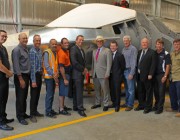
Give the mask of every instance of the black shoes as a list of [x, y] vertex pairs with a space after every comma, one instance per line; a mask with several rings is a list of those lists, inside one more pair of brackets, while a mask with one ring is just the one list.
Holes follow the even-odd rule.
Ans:
[[72, 110], [73, 109], [66, 106], [64, 106], [64, 110], [69, 111], [70, 111]]
[[95, 109], [101, 107], [101, 105], [94, 105], [90, 108], [93, 109]]
[[37, 111], [35, 114], [36, 117], [43, 117], [45, 116]]
[[153, 107], [152, 110], [153, 111], [157, 111], [158, 110], [157, 107]]
[[120, 108], [121, 107], [115, 107], [115, 112], [119, 112]]
[[142, 107], [138, 106], [138, 107], [133, 110], [136, 111], [144, 110], [144, 107]]
[[156, 109], [155, 114], [160, 114], [164, 111], [162, 110], [157, 110]]
[[120, 107], [125, 108], [128, 106], [125, 104], [122, 105], [120, 105]]
[[59, 114], [68, 116], [72, 115], [64, 109], [65, 110], [59, 111]]
[[143, 113], [146, 114], [152, 111], [152, 109], [144, 109]]
[[87, 116], [83, 110], [78, 110], [78, 114], [83, 117], [87, 117]]
[[107, 107], [109, 108], [115, 108], [115, 106], [116, 105], [112, 104]]
[[7, 119], [7, 118], [4, 120], [6, 124], [10, 123], [14, 121], [14, 119]]
[[[78, 111], [79, 109], [77, 107], [73, 107], [73, 111]], [[86, 111], [86, 108], [83, 107], [81, 110]]]
[[9, 126], [6, 124], [1, 124], [0, 127], [0, 129], [7, 131], [11, 131], [15, 129], [14, 128], [10, 126]]
[[20, 119], [18, 120], [20, 124], [24, 125], [28, 125], [28, 122], [24, 119]]
[[30, 116], [26, 114], [24, 116], [25, 119], [30, 118]]
[[104, 106], [103, 111], [108, 111], [108, 106]]
[[58, 115], [58, 113], [53, 110], [51, 110], [51, 113], [54, 115]]
[[50, 118], [57, 118], [55, 117], [57, 116], [52, 113], [47, 113], [46, 116]]

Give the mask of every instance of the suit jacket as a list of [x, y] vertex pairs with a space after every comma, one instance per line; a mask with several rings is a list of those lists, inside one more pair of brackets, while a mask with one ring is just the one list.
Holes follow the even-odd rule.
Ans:
[[141, 49], [138, 53], [137, 60], [137, 65], [140, 70], [140, 77], [139, 77], [141, 81], [145, 81], [148, 80], [148, 75], [150, 75], [154, 76], [155, 71], [156, 67], [156, 59], [157, 61], [155, 51], [149, 48], [148, 49], [144, 57], [139, 64], [139, 60], [141, 55], [142, 50]]
[[[85, 68], [85, 54], [83, 49], [82, 48], [83, 56], [82, 55], [81, 51], [80, 50], [76, 44], [75, 46], [71, 47], [70, 51], [70, 55], [71, 63], [73, 68], [72, 69], [72, 79], [78, 79], [83, 78], [83, 74], [82, 74]], [[84, 58], [82, 57], [84, 56]]]
[[124, 55], [123, 55], [119, 52], [117, 51], [113, 60], [111, 70], [111, 74], [114, 80], [121, 80], [122, 77], [124, 73], [124, 71], [126, 67]]
[[112, 54], [110, 50], [110, 49], [103, 47], [102, 48], [102, 49], [99, 54], [97, 62], [96, 59], [96, 55], [97, 49], [93, 50], [93, 58], [92, 63], [93, 77], [94, 79], [96, 73], [97, 78], [104, 78], [110, 76], [110, 72], [112, 64]]

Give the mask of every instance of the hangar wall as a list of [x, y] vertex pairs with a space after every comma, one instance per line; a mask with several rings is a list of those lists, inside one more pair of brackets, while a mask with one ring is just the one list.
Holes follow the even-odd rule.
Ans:
[[42, 27], [60, 16], [78, 6], [85, 3], [106, 3], [110, 4], [114, 1], [112, 0], [0, 0], [0, 29], [2, 29], [6, 30], [9, 34], [18, 32], [24, 30], [28, 29], [32, 29], [40, 27]]
[[159, 17], [171, 19], [180, 20], [180, 0], [130, 0], [130, 8], [133, 9], [134, 9], [140, 12], [145, 12], [147, 14]]

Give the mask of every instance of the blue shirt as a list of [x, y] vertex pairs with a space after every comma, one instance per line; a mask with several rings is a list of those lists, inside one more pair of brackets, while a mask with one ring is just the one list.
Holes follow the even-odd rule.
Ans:
[[32, 82], [36, 82], [36, 72], [41, 72], [42, 70], [42, 52], [41, 50], [36, 48], [33, 46], [30, 51], [29, 53], [30, 63], [31, 68], [30, 69], [30, 75]]
[[126, 64], [126, 68], [128, 68], [129, 69], [130, 67], [130, 75], [134, 75], [135, 73], [136, 66], [137, 60], [137, 53], [138, 53], [136, 48], [134, 46], [130, 45], [130, 46], [126, 48], [126, 47], [123, 48], [122, 53], [124, 56]]

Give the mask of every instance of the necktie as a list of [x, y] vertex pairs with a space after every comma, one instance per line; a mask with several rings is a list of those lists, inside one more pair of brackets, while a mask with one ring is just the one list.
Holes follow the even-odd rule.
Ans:
[[143, 49], [141, 58], [139, 62], [140, 63], [142, 61], [145, 55], [145, 49], [144, 51]]
[[114, 61], [115, 54], [116, 53], [111, 54], [113, 55], [113, 59]]
[[100, 48], [99, 47], [96, 53], [96, 60], [97, 62], [98, 58], [100, 52]]
[[84, 55], [82, 49], [80, 49], [83, 59], [84, 59]]

